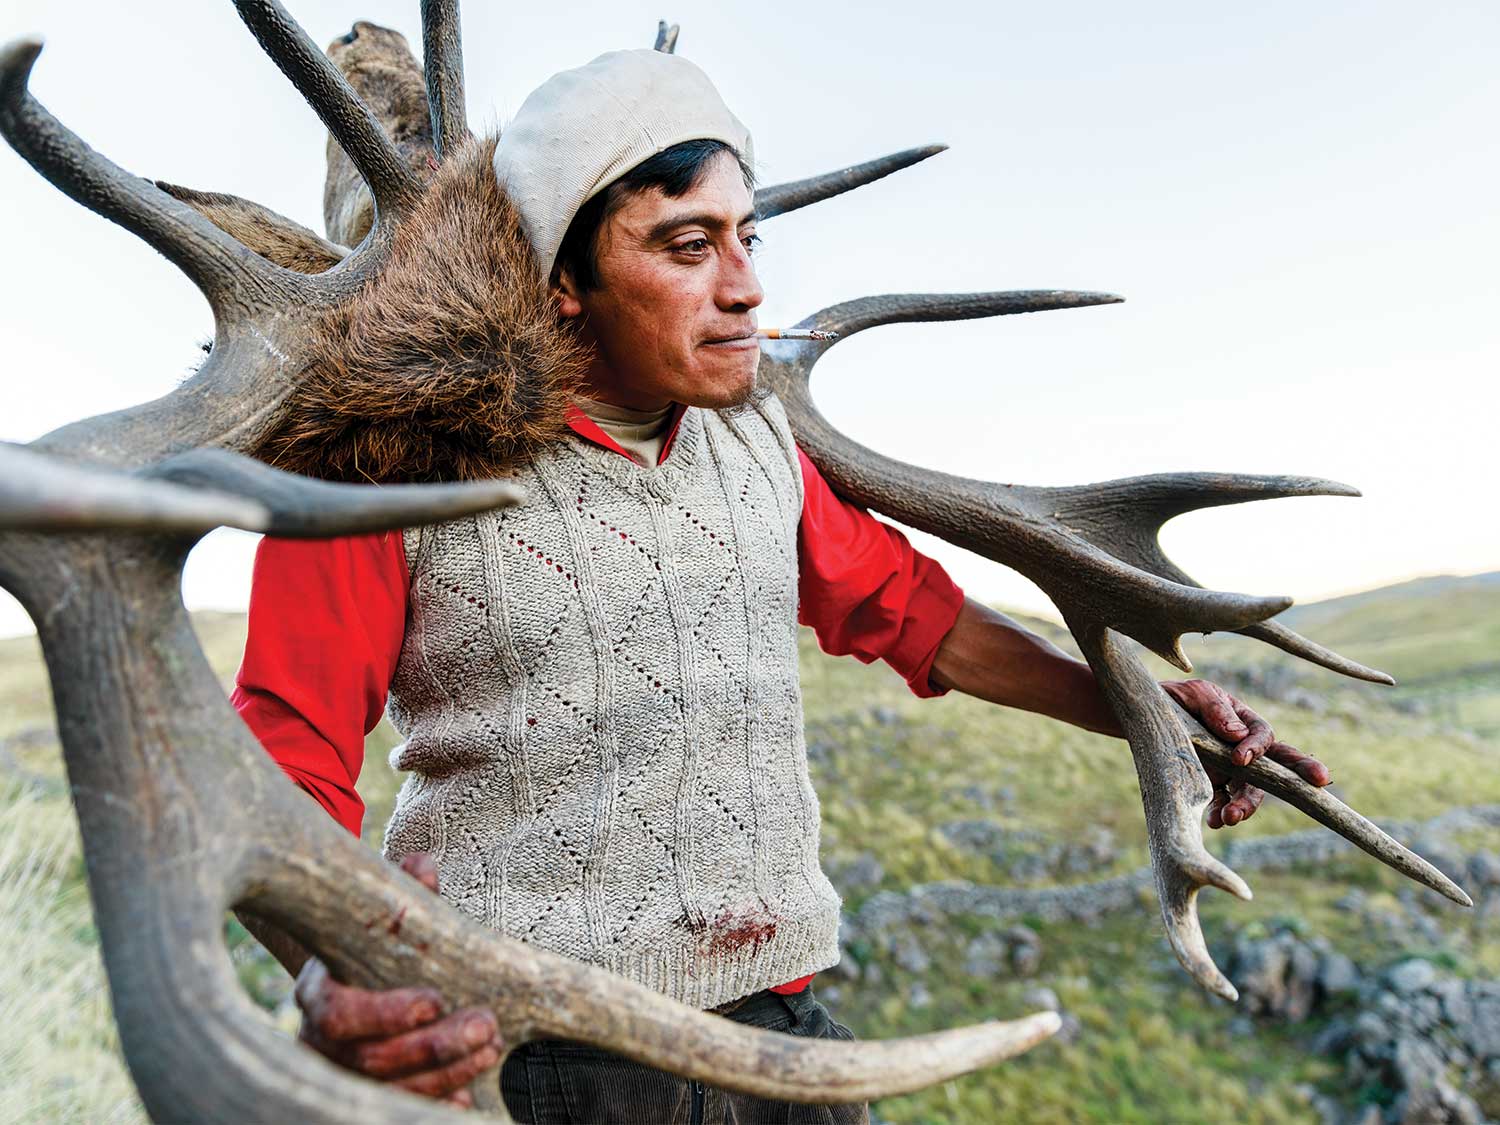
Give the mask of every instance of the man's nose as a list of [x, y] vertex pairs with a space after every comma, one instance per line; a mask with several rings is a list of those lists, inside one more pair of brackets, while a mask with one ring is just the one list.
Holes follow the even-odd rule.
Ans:
[[718, 306], [727, 311], [737, 309], [754, 309], [763, 302], [764, 294], [750, 253], [737, 239], [731, 252], [720, 258], [721, 265], [717, 298]]

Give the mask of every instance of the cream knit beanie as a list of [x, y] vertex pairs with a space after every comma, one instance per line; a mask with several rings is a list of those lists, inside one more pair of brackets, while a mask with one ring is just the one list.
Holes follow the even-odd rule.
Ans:
[[529, 95], [512, 121], [502, 132], [493, 156], [496, 175], [517, 210], [544, 277], [549, 275], [568, 225], [585, 202], [640, 163], [680, 142], [711, 138], [733, 146], [748, 163], [753, 160], [750, 134], [726, 106], [705, 72], [682, 57], [646, 48], [605, 53], [585, 66], [555, 74]]

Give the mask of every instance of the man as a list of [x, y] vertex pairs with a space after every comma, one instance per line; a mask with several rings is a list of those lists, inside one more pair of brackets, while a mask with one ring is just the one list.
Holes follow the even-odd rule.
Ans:
[[[473, 917], [513, 937], [600, 965], [725, 1018], [799, 1035], [849, 1037], [812, 995], [811, 976], [837, 961], [838, 897], [818, 866], [818, 808], [803, 749], [795, 626], [810, 624], [826, 651], [889, 662], [921, 697], [956, 690], [1118, 735], [1088, 667], [964, 595], [898, 532], [836, 497], [795, 444], [778, 402], [756, 390], [758, 304], [750, 138], [700, 70], [676, 55], [627, 50], [553, 77], [529, 97], [495, 149], [495, 172], [514, 204], [560, 315], [592, 355], [568, 437], [518, 468], [526, 505], [432, 528], [319, 543], [264, 542], [257, 559], [249, 641], [235, 703], [282, 768], [355, 833], [364, 811], [355, 790], [364, 736], [387, 706], [406, 738], [392, 762], [409, 773], [386, 833], [386, 853]], [[424, 989], [369, 993], [338, 985], [311, 959], [298, 976], [306, 1040], [345, 1066], [465, 1105], [467, 1083], [499, 1060], [493, 1016], [476, 1010], [441, 1015], [441, 999]], [[500, 1083], [518, 1121], [864, 1121], [865, 1107], [790, 1107], [711, 1090], [578, 1044], [531, 1043], [510, 1055]], [[1248, 760], [1268, 752], [1317, 785], [1328, 782], [1322, 765], [1279, 743], [1259, 717], [1216, 687], [1192, 681], [1168, 689]], [[1253, 813], [1262, 795], [1218, 779], [1209, 825], [1234, 824]]]

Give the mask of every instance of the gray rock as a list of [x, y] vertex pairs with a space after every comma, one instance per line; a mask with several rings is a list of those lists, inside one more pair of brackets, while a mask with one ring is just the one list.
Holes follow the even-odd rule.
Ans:
[[1040, 946], [1041, 940], [1038, 934], [1032, 929], [1025, 925], [1018, 924], [1009, 927], [1003, 932], [1003, 936], [1007, 942], [1013, 945], [1018, 944], [1024, 944]]
[[1014, 946], [1011, 952], [1012, 967], [1018, 976], [1030, 976], [1038, 972], [1041, 967], [1043, 956], [1040, 946]]
[[993, 810], [996, 804], [996, 797], [988, 789], [976, 784], [968, 784], [958, 791], [958, 796], [985, 810]]
[[1467, 1019], [1462, 1022], [1454, 1021], [1456, 1035], [1469, 1053], [1476, 1059], [1485, 1061], [1500, 1059], [1500, 990], [1491, 985], [1471, 983], [1466, 991]]
[[1409, 995], [1426, 988], [1434, 982], [1437, 976], [1437, 970], [1431, 962], [1419, 959], [1409, 959], [1394, 966], [1385, 974], [1386, 985], [1399, 995]]
[[1072, 1013], [1060, 1013], [1060, 1027], [1053, 1037], [1054, 1041], [1063, 1044], [1069, 1044], [1076, 1043], [1082, 1036], [1083, 1032], [1081, 1021]]
[[1008, 836], [1006, 829], [996, 821], [983, 818], [969, 818], [941, 824], [937, 830], [954, 846], [977, 853], [992, 855], [1003, 850]]
[[1394, 1038], [1394, 1033], [1389, 1023], [1375, 1012], [1365, 1010], [1355, 1017], [1350, 1029], [1350, 1036], [1357, 1046], [1366, 1049], [1387, 1044]]
[[1310, 1015], [1318, 998], [1317, 985], [1322, 958], [1308, 943], [1288, 932], [1282, 931], [1267, 939], [1257, 941], [1242, 938], [1236, 942], [1229, 960], [1229, 977], [1240, 991], [1245, 1010], [1253, 1015], [1300, 1022]]
[[1396, 1041], [1391, 1063], [1391, 1069], [1398, 1089], [1403, 1089], [1410, 1094], [1418, 1094], [1433, 1087], [1443, 1072], [1443, 1061], [1430, 1044], [1410, 1036], [1403, 1036]]
[[805, 745], [807, 758], [810, 764], [817, 765], [825, 765], [831, 762], [837, 754], [838, 748], [837, 744], [827, 739], [815, 737], [808, 737]]
[[1015, 973], [1022, 976], [1032, 975], [1038, 971], [1042, 963], [1043, 951], [1039, 936], [1027, 926], [1014, 926], [1007, 929], [1003, 935], [1009, 944], [1009, 957], [1011, 966]]
[[1357, 912], [1363, 909], [1366, 903], [1366, 896], [1364, 891], [1358, 888], [1352, 888], [1334, 903], [1335, 908], [1345, 912]]
[[1361, 980], [1358, 970], [1350, 958], [1338, 952], [1328, 952], [1323, 954], [1319, 962], [1316, 975], [1317, 986], [1325, 996], [1339, 997], [1354, 993], [1358, 988]]
[[1450, 1024], [1459, 1025], [1467, 1022], [1470, 1017], [1470, 1006], [1464, 981], [1445, 977], [1434, 982], [1426, 991], [1437, 1000], [1441, 1008], [1443, 1019]]
[[921, 981], [912, 982], [908, 990], [907, 999], [908, 1006], [914, 1009], [926, 1008], [931, 1004], [932, 998], [930, 991]]
[[855, 895], [874, 890], [885, 878], [883, 866], [871, 852], [863, 851], [846, 861], [829, 864], [828, 876], [844, 896]]
[[1227, 1033], [1237, 1037], [1249, 1037], [1255, 1034], [1256, 1029], [1252, 1020], [1246, 1016], [1237, 1016], [1230, 1020], [1226, 1026]]
[[837, 980], [850, 981], [858, 981], [861, 976], [861, 970], [857, 961], [849, 953], [844, 953], [836, 964], [824, 971], [824, 974]]
[[1480, 852], [1470, 857], [1468, 864], [1468, 879], [1471, 887], [1500, 887], [1500, 855], [1493, 852]]
[[1346, 1020], [1334, 1020], [1313, 1038], [1309, 1045], [1314, 1054], [1331, 1056], [1341, 1054], [1351, 1048], [1353, 1038], [1351, 1026]]
[[998, 977], [1008, 972], [1010, 966], [1009, 945], [1002, 935], [987, 930], [971, 940], [966, 950], [963, 970], [966, 975], [982, 979]]
[[1118, 857], [1119, 853], [1113, 833], [1103, 827], [1093, 826], [1083, 832], [1082, 838], [1070, 842], [1063, 847], [1058, 858], [1057, 865], [1063, 873], [1076, 875], [1085, 874], [1112, 865]]
[[1424, 991], [1409, 998], [1406, 1020], [1408, 1026], [1425, 1034], [1435, 1028], [1441, 1020], [1441, 1005], [1438, 998]]
[[931, 966], [931, 959], [918, 940], [913, 935], [906, 935], [896, 940], [892, 948], [892, 957], [896, 965], [905, 971], [918, 975], [925, 974]]
[[1308, 1084], [1303, 1084], [1293, 1088], [1295, 1092], [1302, 1097], [1306, 1104], [1316, 1112], [1322, 1125], [1345, 1125], [1345, 1115], [1342, 1108], [1337, 1101], [1320, 1093], [1316, 1088]]
[[1051, 988], [1042, 987], [1030, 989], [1022, 996], [1022, 1006], [1028, 1010], [1045, 1010], [1058, 1012], [1062, 1010], [1058, 996]]

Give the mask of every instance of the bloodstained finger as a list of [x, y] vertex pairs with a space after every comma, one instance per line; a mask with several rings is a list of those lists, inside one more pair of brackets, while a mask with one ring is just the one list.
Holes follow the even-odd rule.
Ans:
[[1243, 738], [1241, 722], [1232, 705], [1232, 698], [1221, 688], [1206, 681], [1192, 681], [1196, 685], [1201, 685], [1194, 694], [1199, 706], [1199, 718], [1216, 736], [1227, 739]]
[[1308, 783], [1320, 787], [1329, 784], [1330, 774], [1326, 765], [1311, 755], [1304, 754], [1288, 744], [1279, 741], [1272, 744], [1267, 753], [1268, 757], [1282, 765], [1292, 769]]
[[487, 1010], [470, 1008], [453, 1014], [437, 1023], [394, 1037], [370, 1040], [354, 1047], [350, 1054], [350, 1065], [368, 1076], [385, 1079], [406, 1078], [437, 1070], [474, 1052], [495, 1046], [498, 1029], [494, 1014]]
[[472, 1094], [468, 1088], [464, 1088], [451, 1095], [446, 1099], [449, 1104], [461, 1109], [471, 1109], [473, 1106], [473, 1098]]
[[1249, 818], [1259, 807], [1264, 798], [1264, 792], [1256, 787], [1244, 782], [1233, 782], [1228, 788], [1230, 798], [1223, 807], [1220, 817], [1226, 826], [1234, 826]]
[[1223, 786], [1216, 784], [1212, 796], [1207, 815], [1207, 823], [1210, 829], [1218, 829], [1223, 827], [1222, 811], [1229, 797]]
[[340, 985], [330, 979], [331, 988], [323, 992], [310, 1007], [304, 1007], [304, 1011], [318, 1033], [331, 1042], [391, 1037], [415, 1030], [440, 1017], [442, 1010], [441, 998], [434, 989], [417, 987], [375, 991]]
[[1270, 725], [1252, 709], [1234, 700], [1235, 712], [1248, 731], [1247, 735], [1237, 743], [1233, 751], [1233, 759], [1237, 765], [1247, 765], [1263, 756], [1275, 741], [1275, 735]]
[[468, 1084], [481, 1073], [495, 1066], [500, 1061], [500, 1053], [495, 1047], [486, 1047], [439, 1070], [427, 1072], [399, 1080], [396, 1085], [411, 1092], [435, 1098], [447, 1098]]

